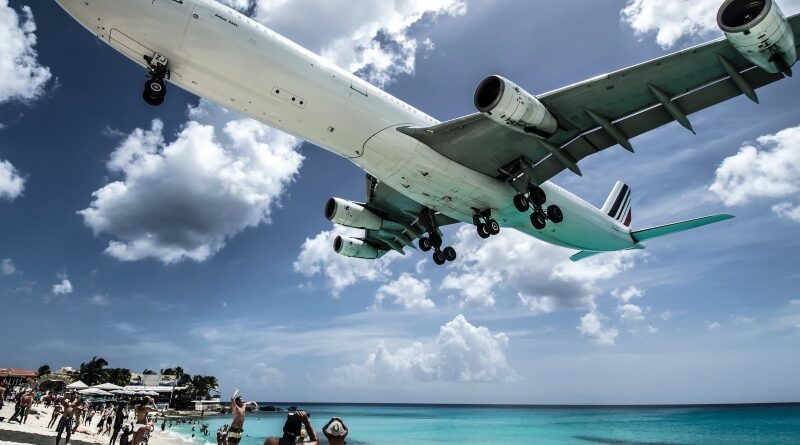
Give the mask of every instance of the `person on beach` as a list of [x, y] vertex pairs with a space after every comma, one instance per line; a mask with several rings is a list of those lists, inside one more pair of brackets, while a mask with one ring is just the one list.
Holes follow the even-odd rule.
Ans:
[[248, 402], [244, 402], [243, 398], [239, 394], [239, 390], [235, 388], [231, 398], [231, 408], [233, 417], [233, 421], [226, 435], [226, 442], [231, 445], [237, 445], [240, 441], [244, 431], [243, 426], [245, 418], [246, 410], [247, 405], [253, 404], [257, 407], [256, 403], [252, 401]]
[[53, 427], [56, 423], [56, 421], [61, 413], [63, 409], [63, 407], [60, 403], [60, 399], [54, 403], [53, 410], [51, 418], [47, 427], [49, 429]]
[[79, 400], [75, 394], [70, 398], [65, 398], [60, 401], [63, 409], [63, 413], [56, 429], [57, 434], [56, 441], [56, 445], [59, 445], [62, 433], [66, 430], [66, 440], [64, 445], [68, 444], [71, 437], [73, 425], [73, 418], [75, 414], [76, 408], [79, 404]]
[[95, 410], [92, 408], [90, 408], [84, 422], [84, 425], [90, 426], [91, 424], [92, 418], [93, 418], [95, 414]]
[[8, 421], [9, 423], [15, 421], [21, 425], [25, 419], [26, 420], [27, 415], [27, 411], [30, 407], [33, 399], [33, 394], [29, 391], [19, 393], [14, 413]]
[[[122, 430], [127, 418], [126, 404], [121, 402], [117, 406], [117, 408], [113, 417], [113, 432], [110, 440], [109, 445], [114, 445], [115, 441], [121, 429]], [[122, 444], [122, 438], [121, 441]]]
[[75, 434], [78, 428], [81, 424], [83, 419], [87, 412], [88, 408], [86, 402], [80, 399], [80, 403], [74, 407], [75, 412], [74, 417], [74, 425], [72, 429], [72, 433]]
[[1, 410], [4, 406], [4, 402], [6, 393], [6, 385], [7, 384], [4, 383], [0, 384], [0, 408]]
[[146, 433], [149, 433], [155, 431], [153, 425], [149, 423], [147, 418], [150, 413], [158, 413], [159, 411], [155, 404], [153, 399], [149, 397], [145, 397], [135, 409], [136, 421], [133, 428], [133, 445], [140, 445]]
[[349, 430], [342, 419], [338, 417], [333, 417], [323, 428], [323, 433], [328, 441], [328, 445], [345, 445], [345, 440], [349, 432]]
[[[307, 445], [319, 445], [320, 443], [317, 435], [305, 411], [289, 412], [283, 428], [283, 436], [280, 438], [274, 437], [270, 437], [265, 440], [264, 445], [289, 445], [294, 444], [300, 441]], [[309, 440], [306, 442], [306, 435]]]

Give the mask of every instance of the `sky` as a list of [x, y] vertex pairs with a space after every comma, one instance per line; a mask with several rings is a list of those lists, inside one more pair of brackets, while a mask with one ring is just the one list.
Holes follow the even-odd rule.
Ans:
[[[392, 254], [373, 262], [339, 257], [331, 250], [332, 237], [350, 230], [332, 226], [322, 215], [328, 197], [363, 200], [364, 174], [348, 161], [172, 87], [163, 107], [151, 108], [140, 100], [145, 73], [73, 21], [55, 2], [0, 1], [0, 367], [76, 366], [96, 355], [134, 371], [181, 365], [190, 373], [218, 375], [223, 394], [238, 386], [248, 398], [269, 401], [557, 404], [628, 404], [771, 402], [800, 400], [800, 104], [800, 81], [795, 77], [759, 90], [761, 106], [741, 97], [692, 116], [696, 136], [674, 123], [634, 139], [635, 155], [617, 147], [582, 161], [583, 178], [564, 172], [554, 181], [599, 207], [618, 179], [633, 187], [633, 227], [641, 228], [714, 213], [735, 213], [733, 221], [648, 243], [645, 251], [601, 255], [580, 263], [569, 263], [571, 252], [508, 230], [485, 242], [468, 226], [446, 228], [445, 236], [459, 251], [459, 260], [439, 269], [424, 253]], [[343, 0], [225, 0], [230, 5], [442, 121], [473, 113], [473, 90], [486, 75], [501, 74], [534, 93], [541, 93], [718, 37], [714, 16], [719, 0], [635, 0], [547, 2], [456, 0], [376, 0], [353, 3]], [[800, 13], [800, 0], [780, 1], [785, 13]]]

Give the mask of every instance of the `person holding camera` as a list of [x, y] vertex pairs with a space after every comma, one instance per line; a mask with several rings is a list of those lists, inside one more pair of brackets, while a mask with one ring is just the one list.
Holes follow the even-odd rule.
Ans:
[[264, 445], [290, 445], [295, 444], [316, 445], [320, 445], [318, 437], [305, 411], [297, 411], [288, 413], [286, 422], [283, 428], [283, 437], [279, 438], [275, 437], [270, 437], [265, 440]]

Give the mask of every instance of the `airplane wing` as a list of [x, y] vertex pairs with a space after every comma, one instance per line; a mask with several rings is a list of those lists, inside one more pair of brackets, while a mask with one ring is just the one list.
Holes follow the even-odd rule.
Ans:
[[[632, 151], [629, 139], [676, 120], [692, 131], [688, 115], [743, 94], [757, 101], [754, 90], [782, 79], [784, 74], [771, 74], [749, 63], [725, 38], [717, 40], [537, 96], [558, 121], [558, 131], [544, 141], [496, 122], [480, 112], [430, 127], [404, 127], [399, 130], [418, 140], [450, 159], [472, 169], [493, 177], [510, 178], [510, 167], [523, 158], [533, 169], [525, 173], [540, 184], [568, 168], [580, 175], [577, 161], [620, 143]], [[788, 18], [795, 35], [795, 41], [800, 43], [800, 14]], [[618, 131], [615, 136], [600, 124], [611, 122]]]
[[[382, 252], [381, 256], [393, 250], [405, 255], [404, 247], [416, 248], [413, 242], [425, 233], [425, 229], [420, 222], [420, 216], [424, 210], [423, 206], [400, 193], [368, 174], [366, 178], [366, 192], [367, 200], [365, 207], [382, 217], [385, 221], [383, 227], [379, 230], [365, 230], [365, 235], [362, 240], [378, 248]], [[438, 228], [460, 222], [437, 212], [434, 216]]]

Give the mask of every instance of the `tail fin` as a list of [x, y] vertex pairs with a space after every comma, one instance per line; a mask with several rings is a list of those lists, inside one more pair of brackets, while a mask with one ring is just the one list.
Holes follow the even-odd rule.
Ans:
[[720, 214], [669, 224], [632, 232], [632, 236], [636, 242], [642, 242], [647, 240], [664, 236], [696, 228], [710, 224], [734, 218], [734, 215]]
[[630, 187], [622, 182], [617, 182], [602, 208], [603, 213], [620, 222], [629, 227], [632, 221], [631, 196], [631, 191]]

